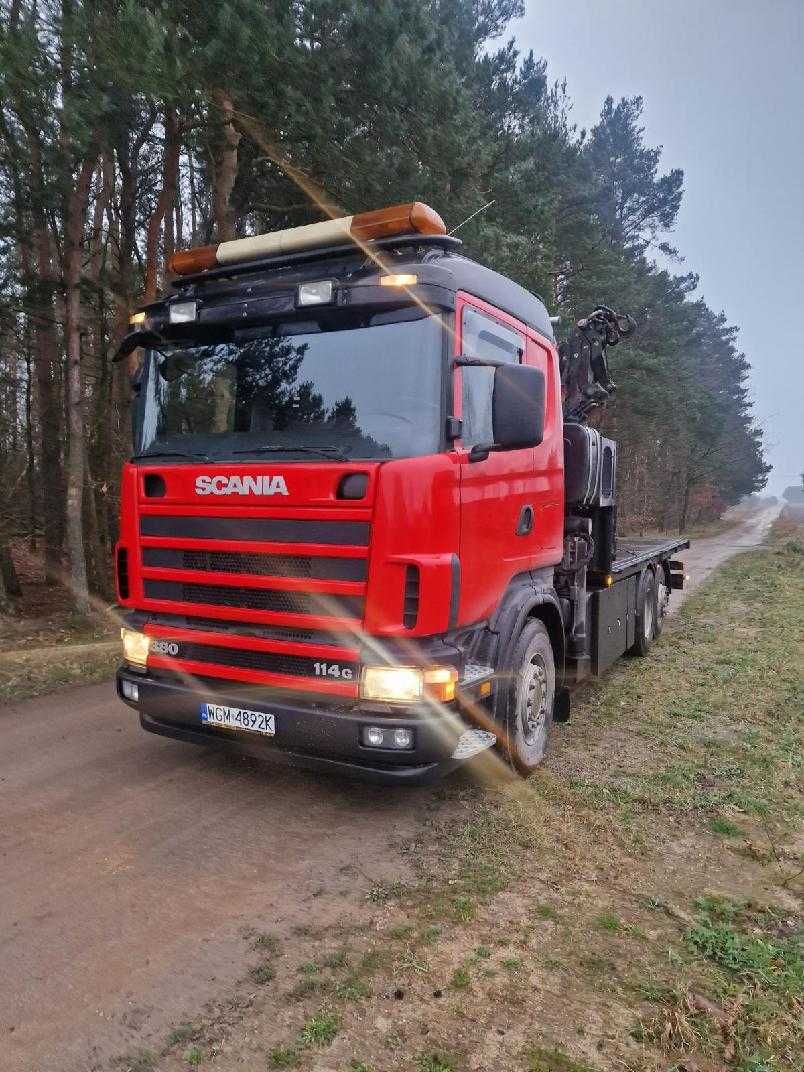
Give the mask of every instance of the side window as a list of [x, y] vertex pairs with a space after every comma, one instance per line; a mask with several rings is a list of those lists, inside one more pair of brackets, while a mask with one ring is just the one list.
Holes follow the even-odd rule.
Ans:
[[[464, 306], [461, 321], [461, 345], [463, 357], [520, 363], [526, 340], [517, 332], [504, 326], [492, 318], [469, 306]], [[493, 367], [475, 366], [463, 366], [461, 370], [462, 376], [462, 412], [463, 430], [462, 437], [465, 447], [493, 442], [492, 417], [492, 392], [494, 371]]]

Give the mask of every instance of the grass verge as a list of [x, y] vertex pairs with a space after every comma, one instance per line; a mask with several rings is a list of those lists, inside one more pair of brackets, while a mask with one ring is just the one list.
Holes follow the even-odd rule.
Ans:
[[34, 648], [0, 652], [0, 703], [15, 702], [47, 693], [65, 685], [93, 683], [109, 679], [120, 662], [120, 643], [118, 639], [88, 641], [83, 643], [63, 643]]
[[[554, 754], [530, 782], [470, 786], [458, 779], [441, 787], [407, 856], [417, 879], [373, 888], [356, 923], [312, 936], [236, 1022], [199, 1039], [199, 1048], [221, 1072], [247, 1067], [420, 1072], [464, 1072], [484, 1068], [542, 1072], [793, 1072], [801, 1067], [799, 1024], [804, 996], [800, 929], [802, 721], [801, 632], [804, 621], [804, 542], [799, 531], [777, 524], [768, 546], [734, 559], [688, 601], [648, 660], [628, 660], [578, 698], [570, 725], [558, 731]], [[182, 1068], [179, 1054], [164, 1069]]]

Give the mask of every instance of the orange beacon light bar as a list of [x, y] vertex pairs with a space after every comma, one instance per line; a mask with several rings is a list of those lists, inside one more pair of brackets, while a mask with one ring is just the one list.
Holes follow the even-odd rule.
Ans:
[[428, 235], [446, 235], [446, 227], [442, 219], [434, 210], [420, 202], [414, 202], [274, 232], [176, 252], [170, 259], [170, 270], [179, 275], [188, 275], [214, 268], [282, 254], [335, 245], [350, 241], [360, 242], [413, 233]]

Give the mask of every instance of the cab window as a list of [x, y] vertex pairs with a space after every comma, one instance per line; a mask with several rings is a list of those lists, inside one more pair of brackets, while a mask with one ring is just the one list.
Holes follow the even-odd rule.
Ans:
[[[463, 307], [461, 319], [461, 351], [464, 358], [520, 363], [525, 347], [525, 337], [469, 305]], [[462, 380], [462, 438], [464, 446], [470, 447], [477, 444], [489, 444], [493, 441], [492, 418], [492, 395], [494, 368], [489, 366], [463, 366], [461, 370]]]

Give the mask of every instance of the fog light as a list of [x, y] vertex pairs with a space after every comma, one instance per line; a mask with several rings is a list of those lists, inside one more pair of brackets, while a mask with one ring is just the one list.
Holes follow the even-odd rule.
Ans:
[[331, 303], [333, 299], [334, 283], [330, 280], [320, 281], [300, 284], [298, 288], [297, 297], [297, 304], [300, 306], [311, 306]]
[[405, 728], [396, 728], [393, 732], [393, 743], [395, 748], [405, 750], [413, 748], [413, 731]]
[[392, 750], [412, 750], [414, 746], [414, 730], [401, 727], [390, 727], [368, 726], [361, 729], [361, 742], [365, 747]]
[[197, 317], [197, 303], [194, 301], [172, 303], [169, 308], [169, 320], [171, 324], [176, 324], [194, 322]]
[[152, 638], [140, 632], [123, 627], [121, 631], [124, 657], [127, 662], [135, 667], [145, 668]]
[[379, 727], [369, 726], [364, 731], [364, 744], [370, 747], [378, 748], [383, 746], [385, 735], [384, 730]]
[[125, 698], [136, 703], [139, 699], [139, 693], [138, 686], [136, 683], [123, 679], [121, 685], [122, 693]]

